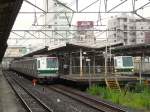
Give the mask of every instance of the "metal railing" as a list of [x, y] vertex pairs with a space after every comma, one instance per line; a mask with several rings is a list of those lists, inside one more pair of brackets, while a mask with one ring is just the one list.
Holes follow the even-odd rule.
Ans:
[[[105, 72], [105, 66], [90, 66], [90, 69], [89, 66], [84, 66], [83, 65], [82, 70], [83, 75], [89, 74], [89, 68], [90, 70], [90, 74], [95, 75], [100, 74], [104, 74]], [[80, 66], [72, 66], [72, 74], [80, 74]], [[113, 71], [115, 71], [113, 66], [107, 66], [107, 73], [110, 74], [111, 72], [111, 74], [115, 72]]]

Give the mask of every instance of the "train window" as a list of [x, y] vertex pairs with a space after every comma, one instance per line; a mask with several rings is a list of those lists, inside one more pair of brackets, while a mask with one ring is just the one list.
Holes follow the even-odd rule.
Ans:
[[47, 58], [47, 68], [55, 68], [59, 65], [58, 64], [57, 58]]
[[34, 70], [34, 62], [32, 65], [32, 69]]
[[37, 63], [37, 67], [40, 68], [40, 60], [38, 60]]
[[128, 66], [133, 66], [133, 62], [132, 57], [123, 57], [123, 66], [127, 67]]

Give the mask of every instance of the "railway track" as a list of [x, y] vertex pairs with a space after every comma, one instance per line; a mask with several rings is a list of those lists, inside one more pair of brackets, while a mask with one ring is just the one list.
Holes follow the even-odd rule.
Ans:
[[[52, 90], [50, 91], [49, 89], [42, 85], [43, 86], [39, 85], [36, 85], [34, 88], [33, 86], [31, 82], [32, 81], [27, 80], [24, 78], [19, 76], [18, 74], [10, 72], [8, 73], [5, 72], [6, 75], [4, 76], [7, 78], [11, 78], [20, 85], [22, 86], [28, 91], [38, 98], [42, 101], [49, 107], [54, 111], [52, 112], [100, 112], [97, 110], [92, 108], [87, 105], [84, 105], [84, 104], [77, 101], [71, 98], [70, 98], [67, 96]], [[44, 92], [43, 90], [44, 87]], [[35, 110], [34, 112], [36, 112]]]
[[16, 94], [20, 99], [24, 105], [27, 110], [27, 111], [32, 112], [53, 112], [53, 110], [51, 109], [46, 105], [39, 99], [23, 87], [17, 82], [12, 78], [9, 76], [6, 77], [6, 78], [14, 91]]
[[[48, 88], [44, 86], [38, 85], [34, 87], [32, 86], [31, 82], [25, 79], [18, 76], [14, 73], [14, 74], [11, 72], [5, 74], [8, 74], [5, 76], [8, 81], [25, 106], [29, 112], [127, 112], [127, 110], [125, 110], [114, 105], [98, 100], [93, 97], [90, 97], [89, 95], [71, 88], [66, 87], [61, 85], [54, 85], [48, 86]], [[43, 93], [43, 89], [44, 87], [44, 91]]]
[[100, 99], [96, 99], [96, 98], [84, 93], [68, 87], [60, 85], [52, 85], [54, 86], [49, 86], [48, 88], [60, 93], [67, 96], [71, 98], [87, 105], [91, 107], [100, 111], [101, 112], [128, 112], [128, 110], [126, 109], [113, 104], [111, 104], [105, 101], [101, 101]]

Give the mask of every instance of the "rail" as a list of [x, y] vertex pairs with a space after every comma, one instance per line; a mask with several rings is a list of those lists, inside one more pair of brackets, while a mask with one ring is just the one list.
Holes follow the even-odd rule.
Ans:
[[129, 111], [125, 108], [123, 108], [117, 105], [106, 102], [96, 98], [84, 93], [68, 87], [60, 85], [52, 85], [54, 86], [49, 86], [48, 88], [60, 93], [61, 93], [72, 98], [73, 99], [85, 104], [89, 106], [102, 112], [127, 112]]
[[51, 109], [40, 100], [40, 99], [35, 96], [22, 86], [14, 79], [9, 75], [7, 73], [7, 76], [5, 76], [8, 82], [16, 94], [20, 99], [24, 105], [27, 110], [27, 111], [32, 112], [53, 112], [53, 110]]

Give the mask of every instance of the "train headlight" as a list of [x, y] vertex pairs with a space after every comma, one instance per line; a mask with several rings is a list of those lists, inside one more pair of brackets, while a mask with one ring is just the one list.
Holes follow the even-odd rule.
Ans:
[[132, 72], [134, 72], [134, 69], [131, 69]]

